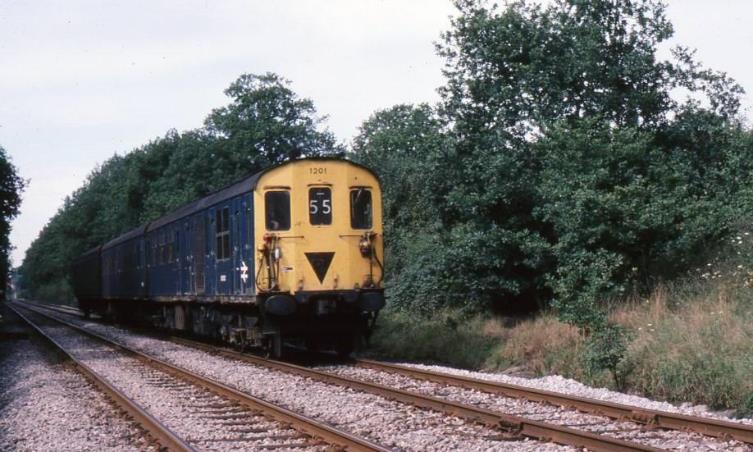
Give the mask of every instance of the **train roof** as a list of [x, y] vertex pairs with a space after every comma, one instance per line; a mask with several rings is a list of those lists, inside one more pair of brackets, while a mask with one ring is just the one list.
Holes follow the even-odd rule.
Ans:
[[225, 187], [212, 192], [173, 211], [147, 224], [131, 230], [103, 245], [102, 250], [108, 249], [112, 247], [183, 218], [194, 214], [223, 201], [254, 190], [258, 181], [262, 175], [274, 169], [291, 164], [309, 161], [338, 161], [345, 162], [366, 170], [379, 180], [378, 176], [370, 169], [355, 162], [346, 159], [338, 158], [317, 157], [292, 160], [268, 167], [259, 172], [247, 176]]
[[156, 229], [180, 219], [191, 215], [223, 201], [253, 191], [259, 178], [266, 170], [246, 177], [228, 186], [213, 192], [197, 200], [183, 206], [155, 220], [148, 225], [148, 231]]
[[77, 257], [73, 262], [74, 264], [78, 262], [82, 261], [94, 255], [98, 254], [103, 246], [104, 245], [99, 245], [86, 251]]
[[136, 228], [132, 229], [125, 233], [106, 243], [102, 246], [102, 250], [108, 249], [132, 239], [143, 235], [147, 228], [148, 224], [147, 225], [143, 225]]

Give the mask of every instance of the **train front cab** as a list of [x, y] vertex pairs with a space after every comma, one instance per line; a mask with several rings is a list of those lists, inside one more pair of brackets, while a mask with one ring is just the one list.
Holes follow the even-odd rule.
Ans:
[[304, 160], [275, 168], [260, 177], [254, 194], [257, 210], [255, 222], [257, 259], [256, 289], [265, 325], [276, 330], [283, 337], [303, 337], [310, 346], [333, 347], [342, 353], [349, 353], [359, 338], [368, 333], [379, 311], [384, 305], [383, 285], [383, 249], [381, 192], [378, 179], [366, 169], [345, 161], [319, 160]]

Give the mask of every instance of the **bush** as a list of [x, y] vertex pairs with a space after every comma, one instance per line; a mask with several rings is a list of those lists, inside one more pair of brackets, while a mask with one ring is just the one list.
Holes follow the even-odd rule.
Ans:
[[373, 350], [380, 358], [425, 362], [429, 361], [474, 369], [512, 370], [541, 376], [557, 374], [592, 385], [602, 385], [672, 402], [705, 404], [715, 409], [735, 409], [738, 416], [753, 416], [753, 354], [753, 325], [749, 320], [753, 315], [753, 295], [750, 290], [751, 271], [740, 267], [742, 259], [752, 266], [746, 246], [748, 236], [753, 250], [753, 237], [741, 234], [743, 245], [735, 245], [734, 259], [725, 263], [706, 266], [698, 277], [691, 277], [658, 287], [648, 298], [631, 297], [612, 304], [606, 325], [587, 334], [577, 327], [561, 320], [549, 311], [527, 319], [494, 318], [468, 314], [458, 309], [444, 309], [431, 318], [389, 309], [377, 324]]
[[749, 418], [753, 417], [753, 391], [751, 391], [743, 400], [738, 407], [735, 413], [737, 417], [745, 417]]
[[603, 371], [608, 371], [611, 375], [615, 384], [619, 388], [623, 388], [625, 383], [624, 374], [619, 367], [625, 359], [627, 347], [627, 340], [626, 335], [622, 327], [612, 324], [608, 324], [592, 332], [586, 341], [584, 353], [584, 361], [586, 368], [588, 374], [593, 376]]
[[[580, 379], [585, 379], [582, 364], [584, 341], [583, 336], [576, 327], [558, 320], [552, 313], [544, 313], [534, 318], [524, 320], [511, 327], [504, 327], [497, 330], [496, 335], [500, 340], [486, 363], [488, 368], [504, 370], [509, 367], [514, 366], [537, 376], [552, 374], [559, 374]], [[499, 323], [491, 320], [492, 324]]]
[[74, 304], [74, 297], [72, 289], [67, 281], [58, 279], [38, 287], [34, 294], [34, 299], [40, 301], [57, 304]]
[[487, 359], [492, 348], [499, 338], [484, 334], [484, 320], [479, 317], [464, 317], [460, 312], [447, 310], [438, 313], [430, 319], [405, 312], [385, 309], [380, 316], [371, 343], [369, 354], [385, 359], [436, 363], [473, 369], [482, 367]]
[[702, 273], [657, 289], [649, 298], [635, 300], [630, 304], [618, 308], [611, 316], [611, 320], [620, 324], [631, 333], [632, 339], [627, 348], [627, 366], [631, 371], [626, 380], [627, 387], [634, 391], [674, 402], [690, 401], [706, 404], [714, 408], [736, 408], [741, 413], [745, 412], [746, 401], [753, 390], [753, 358], [749, 352], [753, 347], [753, 327], [748, 320], [753, 314], [753, 298], [748, 287], [748, 272], [737, 263], [739, 257], [735, 251], [734, 257], [725, 263], [717, 263], [704, 267]]

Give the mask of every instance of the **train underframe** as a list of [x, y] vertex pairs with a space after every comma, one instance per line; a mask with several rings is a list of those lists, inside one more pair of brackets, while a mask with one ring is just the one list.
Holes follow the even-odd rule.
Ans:
[[309, 292], [292, 295], [271, 293], [259, 298], [257, 303], [239, 303], [183, 301], [158, 302], [146, 300], [102, 300], [81, 302], [81, 309], [86, 313], [92, 312], [114, 322], [146, 325], [160, 329], [190, 334], [226, 343], [240, 349], [257, 349], [275, 357], [282, 356], [284, 342], [314, 350], [332, 350], [343, 356], [347, 356], [367, 342], [379, 312], [385, 303], [382, 291], [372, 291], [365, 293], [347, 293], [343, 291], [335, 293]]

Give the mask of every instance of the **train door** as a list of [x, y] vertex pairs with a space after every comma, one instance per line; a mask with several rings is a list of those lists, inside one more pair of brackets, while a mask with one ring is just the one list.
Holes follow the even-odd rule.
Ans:
[[215, 218], [216, 208], [206, 210], [205, 227], [205, 242], [206, 258], [204, 267], [205, 269], [205, 294], [217, 295], [217, 275], [215, 239], [216, 234], [215, 231]]
[[254, 282], [255, 278], [254, 265], [254, 221], [252, 204], [253, 200], [253, 195], [249, 195], [241, 206], [243, 221], [241, 228], [241, 239], [239, 245], [241, 252], [241, 256], [239, 265], [240, 269], [239, 276], [241, 284], [241, 292], [244, 294], [252, 294], [254, 290]]
[[240, 277], [240, 250], [240, 221], [241, 223], [240, 212], [241, 208], [240, 203], [240, 198], [233, 200], [232, 204], [233, 210], [231, 225], [231, 232], [230, 236], [231, 244], [231, 256], [232, 292], [235, 296], [240, 293], [241, 284]]
[[337, 277], [329, 271], [335, 256], [335, 247], [337, 243], [332, 240], [333, 209], [338, 209], [338, 212], [343, 212], [343, 207], [333, 203], [332, 186], [310, 186], [308, 191], [309, 229], [305, 240], [313, 247], [304, 253], [307, 263], [313, 271], [316, 278], [309, 281], [307, 286], [317, 290], [321, 290], [333, 287], [337, 284]]
[[205, 294], [205, 282], [206, 232], [206, 218], [204, 214], [202, 214], [194, 218], [195, 224], [195, 232], [193, 244], [193, 274], [196, 294]]
[[172, 248], [173, 248], [172, 255], [173, 262], [171, 266], [172, 268], [172, 280], [175, 281], [174, 292], [178, 297], [182, 292], [182, 261], [181, 257], [182, 253], [182, 245], [180, 237], [180, 233], [181, 229], [180, 224], [176, 224], [172, 232], [173, 243]]
[[185, 295], [189, 293], [191, 290], [190, 278], [191, 268], [190, 258], [191, 250], [189, 246], [191, 234], [191, 226], [190, 221], [185, 221], [183, 227], [183, 232], [180, 238], [180, 252], [178, 256], [179, 260], [181, 285], [180, 292]]
[[215, 211], [215, 238], [214, 242], [215, 248], [215, 267], [216, 275], [214, 279], [216, 286], [216, 293], [226, 295], [231, 293], [232, 289], [232, 270], [231, 233], [231, 207], [228, 203], [218, 207]]

